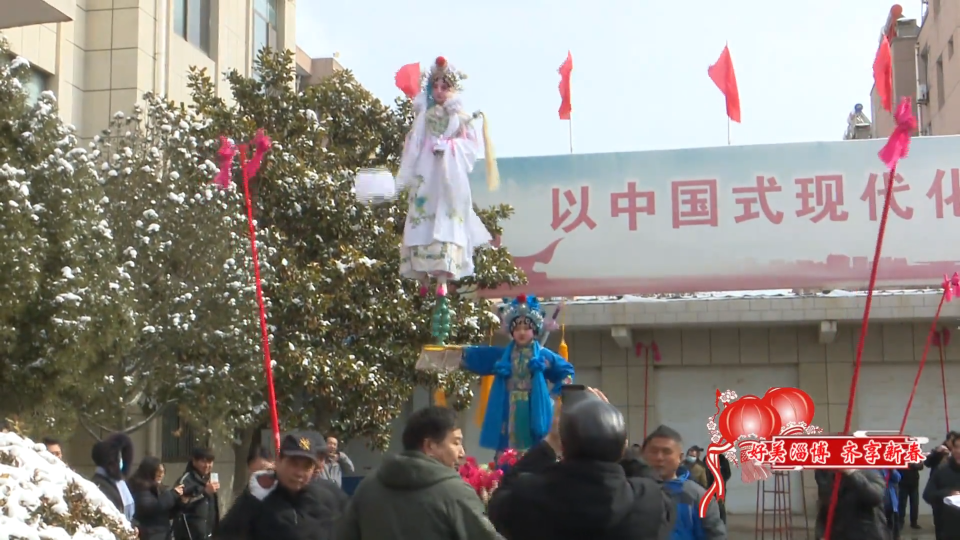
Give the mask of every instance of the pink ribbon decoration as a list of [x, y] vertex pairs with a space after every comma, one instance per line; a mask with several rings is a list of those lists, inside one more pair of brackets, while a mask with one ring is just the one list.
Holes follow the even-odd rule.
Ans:
[[[897, 125], [887, 142], [878, 154], [881, 159], [891, 171], [895, 171], [898, 161], [908, 155], [910, 140], [917, 127], [917, 123], [912, 113], [912, 106], [910, 97], [903, 97], [900, 102], [894, 115]], [[895, 176], [891, 173], [891, 179]]]
[[230, 184], [233, 163], [237, 154], [237, 148], [230, 140], [223, 136], [220, 137], [221, 145], [218, 153], [219, 171], [215, 178], [216, 185], [221, 189], [227, 189]]
[[942, 286], [944, 290], [944, 301], [949, 302], [959, 297], [960, 297], [960, 273], [955, 273], [950, 279], [945, 274]]
[[254, 151], [253, 155], [250, 160], [246, 163], [244, 172], [246, 177], [250, 178], [254, 177], [259, 169], [266, 154], [272, 147], [272, 142], [263, 129], [258, 130], [252, 143]]
[[726, 442], [721, 445], [717, 443], [711, 443], [706, 450], [706, 457], [705, 462], [708, 469], [713, 475], [715, 480], [714, 482], [700, 500], [699, 507], [699, 514], [701, 518], [705, 517], [710, 503], [714, 496], [720, 501], [724, 500], [726, 492], [725, 484], [720, 470], [719, 461], [719, 456], [734, 447], [731, 443]]

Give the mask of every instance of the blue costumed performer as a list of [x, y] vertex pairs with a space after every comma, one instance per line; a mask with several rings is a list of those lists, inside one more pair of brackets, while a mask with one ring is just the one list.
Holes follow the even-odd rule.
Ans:
[[503, 327], [513, 339], [506, 347], [488, 346], [470, 346], [463, 349], [462, 368], [482, 376], [493, 375], [495, 378], [490, 391], [480, 437], [480, 446], [498, 451], [509, 448], [525, 451], [541, 441], [550, 431], [554, 407], [553, 394], [559, 394], [560, 386], [573, 382], [574, 366], [554, 352], [542, 347], [538, 339], [545, 326], [545, 316], [536, 297], [522, 295], [501, 307]]

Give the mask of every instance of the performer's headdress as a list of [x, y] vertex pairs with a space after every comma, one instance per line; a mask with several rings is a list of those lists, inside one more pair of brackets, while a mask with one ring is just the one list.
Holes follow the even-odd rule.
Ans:
[[529, 325], [533, 329], [535, 334], [539, 334], [543, 327], [545, 315], [545, 312], [541, 309], [539, 301], [535, 296], [520, 295], [512, 300], [504, 299], [504, 303], [500, 308], [504, 331], [511, 334], [518, 323], [523, 322]]
[[447, 61], [442, 55], [436, 58], [434, 65], [431, 68], [429, 73], [427, 83], [428, 87], [432, 87], [435, 82], [441, 80], [449, 86], [453, 90], [459, 90], [462, 77], [455, 69], [451, 67]]

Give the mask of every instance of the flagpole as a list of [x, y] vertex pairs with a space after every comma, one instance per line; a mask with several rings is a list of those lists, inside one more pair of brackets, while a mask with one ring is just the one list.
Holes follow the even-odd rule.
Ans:
[[573, 143], [572, 120], [572, 113], [571, 116], [569, 120], [568, 121], [568, 130], [569, 148], [570, 154], [573, 154]]
[[728, 146], [731, 145], [731, 121], [728, 115], [727, 118], [727, 142]]

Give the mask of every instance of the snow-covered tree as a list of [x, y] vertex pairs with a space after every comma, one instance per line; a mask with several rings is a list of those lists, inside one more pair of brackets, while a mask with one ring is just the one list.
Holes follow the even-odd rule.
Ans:
[[[196, 381], [207, 377], [232, 381], [253, 375], [259, 355], [258, 324], [244, 204], [235, 185], [222, 191], [212, 183], [218, 169], [214, 159], [220, 142], [210, 128], [210, 121], [150, 94], [128, 115], [117, 113], [109, 130], [91, 142], [91, 153], [103, 183], [105, 216], [114, 237], [111, 264], [119, 269], [115, 278], [104, 284], [102, 313], [109, 314], [99, 326], [95, 363], [89, 375], [97, 381], [76, 401], [85, 408], [81, 418], [86, 427], [97, 426], [111, 431], [136, 429], [173, 402], [207, 399], [192, 394]], [[140, 408], [146, 417], [134, 422], [128, 414]], [[232, 401], [245, 397], [231, 394], [229, 386], [223, 390]]]
[[[86, 385], [85, 373], [93, 359], [88, 346], [96, 337], [93, 324], [99, 316], [96, 295], [97, 284], [110, 269], [103, 261], [111, 247], [110, 230], [103, 217], [100, 202], [104, 195], [88, 153], [80, 146], [74, 129], [59, 118], [55, 96], [48, 91], [31, 107], [22, 83], [31, 65], [24, 59], [17, 58], [0, 66], [0, 252], [0, 366], [0, 416], [17, 416], [27, 425], [57, 420], [71, 420], [72, 413], [54, 402], [64, 391]], [[7, 43], [0, 36], [0, 55], [11, 55]]]
[[[275, 143], [253, 185], [257, 219], [267, 244], [275, 250], [264, 257], [277, 272], [275, 281], [264, 284], [272, 303], [270, 314], [273, 356], [282, 427], [332, 430], [345, 438], [364, 437], [381, 449], [388, 443], [389, 428], [417, 384], [444, 385], [459, 407], [469, 404], [469, 376], [461, 373], [443, 380], [413, 369], [421, 347], [431, 341], [429, 322], [434, 301], [419, 298], [416, 284], [400, 278], [398, 250], [406, 208], [396, 204], [373, 208], [358, 204], [353, 191], [353, 173], [360, 167], [395, 166], [409, 119], [405, 109], [385, 106], [362, 87], [349, 72], [339, 73], [320, 85], [298, 94], [292, 90], [295, 71], [291, 53], [262, 53], [258, 59], [258, 79], [246, 78], [235, 72], [227, 74], [236, 102], [230, 105], [215, 96], [211, 79], [199, 70], [191, 75], [194, 103], [190, 105], [222, 133], [238, 140], [251, 137], [258, 128], [264, 128]], [[451, 304], [456, 313], [451, 341], [466, 343], [485, 342], [496, 323], [486, 303], [455, 296]], [[478, 258], [478, 283], [486, 288], [523, 280], [505, 249], [490, 249]], [[220, 398], [238, 390], [239, 382], [225, 377], [206, 377], [198, 394], [211, 397], [208, 406], [225, 407]], [[262, 405], [234, 418], [233, 427], [249, 432], [264, 426], [265, 410]], [[481, 216], [494, 234], [500, 232], [495, 222], [510, 215], [508, 207], [481, 211]], [[248, 393], [262, 395], [263, 383], [245, 387]]]

